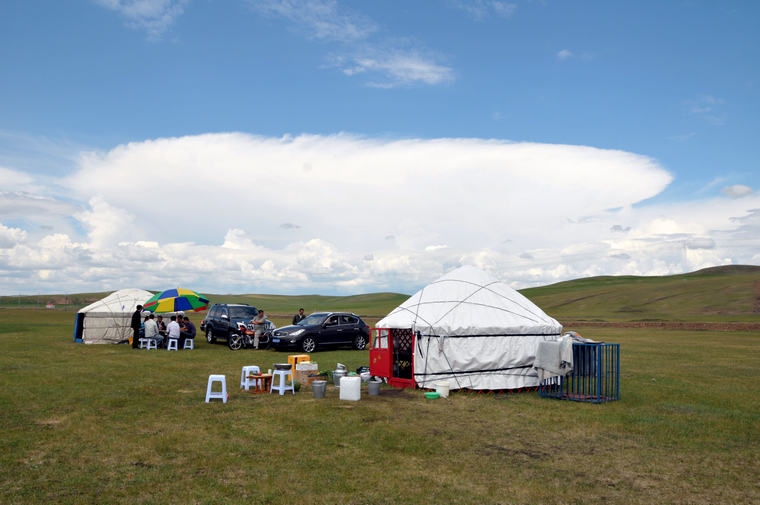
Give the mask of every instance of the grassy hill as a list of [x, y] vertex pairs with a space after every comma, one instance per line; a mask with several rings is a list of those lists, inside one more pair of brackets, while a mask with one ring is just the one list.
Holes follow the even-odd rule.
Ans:
[[760, 320], [760, 267], [754, 266], [731, 265], [705, 269], [686, 274], [652, 277], [620, 276], [604, 276], [573, 280], [542, 287], [520, 291], [548, 314], [561, 321], [598, 321], [617, 322], [640, 321], [692, 321], [699, 322], [716, 321], [755, 322]]
[[[393, 293], [377, 293], [347, 296], [300, 295], [296, 296], [257, 294], [231, 295], [201, 293], [213, 303], [245, 303], [264, 309], [268, 312], [293, 315], [301, 307], [308, 313], [315, 311], [351, 311], [361, 315], [382, 317], [408, 298], [408, 295]], [[52, 303], [60, 310], [77, 310], [106, 296], [112, 292], [102, 292], [98, 293], [83, 293], [63, 295], [40, 295], [4, 296], [0, 297], [0, 308], [44, 309], [47, 303]]]
[[[659, 277], [607, 276], [579, 279], [520, 291], [551, 316], [561, 321], [590, 321], [623, 322], [635, 321], [760, 322], [760, 267], [735, 265], [710, 268], [691, 273]], [[408, 295], [393, 293], [373, 293], [353, 296], [332, 296], [310, 295], [291, 296], [254, 294], [238, 295], [205, 294], [211, 302], [246, 303], [264, 309], [271, 316], [280, 316], [276, 324], [282, 324], [302, 306], [306, 312], [340, 310], [355, 312], [371, 322], [378, 320], [408, 298]], [[44, 308], [47, 302], [55, 303], [57, 309], [75, 310], [104, 297], [109, 293], [83, 293], [64, 295], [3, 296], [0, 300], [0, 308]]]
[[332, 296], [310, 295], [289, 296], [281, 295], [259, 295], [255, 294], [241, 295], [206, 295], [212, 303], [245, 303], [262, 309], [271, 314], [293, 315], [302, 307], [307, 314], [318, 311], [350, 311], [365, 317], [374, 318], [382, 318], [408, 298], [408, 295], [393, 293], [374, 293], [349, 296]]

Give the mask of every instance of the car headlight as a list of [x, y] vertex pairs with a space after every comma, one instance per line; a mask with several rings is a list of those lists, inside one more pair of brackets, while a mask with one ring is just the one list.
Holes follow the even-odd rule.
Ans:
[[290, 334], [292, 336], [297, 336], [301, 334], [305, 331], [304, 329], [300, 329]]

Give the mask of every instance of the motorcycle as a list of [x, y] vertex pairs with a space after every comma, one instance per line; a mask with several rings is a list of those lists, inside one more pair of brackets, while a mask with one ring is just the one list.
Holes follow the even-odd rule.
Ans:
[[[235, 351], [244, 348], [253, 348], [255, 332], [253, 323], [246, 323], [238, 322], [237, 329], [232, 331], [232, 333], [228, 339], [228, 345], [230, 349]], [[267, 321], [266, 330], [259, 337], [259, 349], [268, 349], [271, 343], [272, 335], [276, 327], [271, 321]]]

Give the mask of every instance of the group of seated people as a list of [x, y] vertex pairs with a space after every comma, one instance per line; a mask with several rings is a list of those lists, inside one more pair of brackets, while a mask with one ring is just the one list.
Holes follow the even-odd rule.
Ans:
[[196, 327], [187, 316], [178, 316], [172, 315], [167, 326], [163, 321], [163, 316], [151, 314], [145, 317], [140, 334], [141, 338], [155, 339], [157, 348], [167, 347], [169, 339], [177, 339], [179, 350], [184, 347], [185, 340], [190, 339], [194, 339], [196, 335]]

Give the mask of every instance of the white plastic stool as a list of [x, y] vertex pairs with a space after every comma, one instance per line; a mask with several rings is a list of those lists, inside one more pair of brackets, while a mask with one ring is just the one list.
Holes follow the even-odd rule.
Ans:
[[183, 349], [194, 349], [194, 339], [186, 339], [183, 346]]
[[[157, 349], [157, 345], [156, 340], [152, 339], [142, 339], [140, 340], [145, 340], [147, 345], [147, 349]], [[142, 341], [141, 343], [141, 348], [142, 346]]]
[[149, 339], [145, 338], [140, 338], [139, 341], [139, 348], [141, 349], [147, 347], [148, 347]]
[[[291, 370], [274, 370], [273, 375], [271, 380], [270, 391], [270, 395], [274, 389], [278, 391], [280, 395], [284, 395], [285, 391], [290, 390], [295, 394], [293, 383], [293, 374]], [[278, 375], [280, 378], [279, 384], [276, 387], [274, 384], [274, 380]], [[290, 378], [291, 382], [290, 386], [286, 384], [288, 375]]]
[[262, 379], [249, 379], [248, 376], [260, 373], [260, 370], [258, 366], [242, 366], [240, 388], [243, 388], [248, 391], [250, 386], [256, 386]]
[[178, 339], [174, 338], [170, 338], [168, 342], [167, 350], [173, 350], [178, 351]]
[[[208, 403], [210, 399], [215, 398], [223, 399], [223, 403], [227, 403], [226, 379], [225, 375], [209, 375], [206, 397], [205, 402]], [[220, 382], [222, 386], [222, 392], [212, 392], [212, 384], [215, 382]]]

